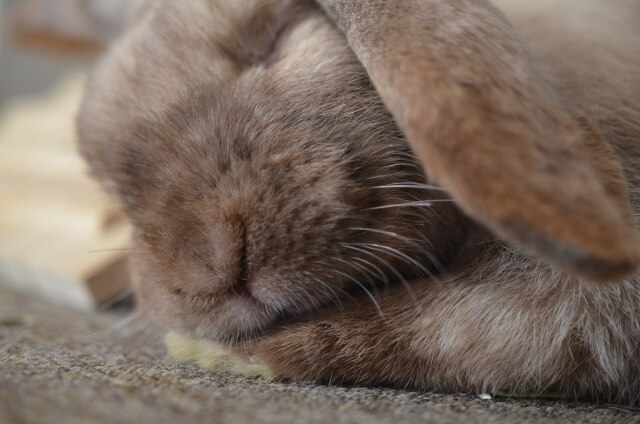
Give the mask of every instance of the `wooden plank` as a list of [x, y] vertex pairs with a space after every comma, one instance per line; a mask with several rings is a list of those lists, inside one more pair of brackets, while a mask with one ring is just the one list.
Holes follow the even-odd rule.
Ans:
[[75, 142], [74, 118], [84, 86], [84, 74], [75, 74], [64, 80], [48, 94], [36, 98], [13, 99], [0, 114], [0, 284], [57, 302], [87, 309], [100, 307], [128, 290], [126, 259], [130, 228], [115, 204], [87, 174], [87, 168], [77, 152]]
[[60, 53], [66, 53], [77, 54], [83, 52], [98, 52], [107, 44], [121, 33], [126, 25], [129, 8], [136, 0], [21, 0], [9, 16], [8, 25], [10, 38], [22, 45]]

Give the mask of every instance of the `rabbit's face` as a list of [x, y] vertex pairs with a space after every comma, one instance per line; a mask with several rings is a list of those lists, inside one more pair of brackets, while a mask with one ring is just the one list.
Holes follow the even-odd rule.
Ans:
[[449, 256], [462, 232], [460, 214], [443, 191], [427, 186], [422, 169], [344, 38], [311, 2], [257, 2], [254, 8], [249, 0], [239, 8], [207, 2], [164, 3], [111, 52], [95, 72], [78, 122], [83, 150], [96, 176], [120, 198], [136, 229], [131, 258], [135, 288], [142, 310], [170, 328], [208, 338], [225, 339], [251, 336], [283, 316], [301, 314], [341, 300], [353, 290], [367, 290], [436, 271]]
[[[344, 39], [319, 11], [314, 8], [281, 33], [272, 53], [228, 76], [204, 74], [194, 69], [181, 94], [150, 113], [120, 113], [118, 136], [112, 136], [104, 153], [85, 151], [96, 173], [115, 188], [136, 228], [132, 259], [136, 290], [142, 310], [171, 328], [215, 339], [250, 336], [282, 316], [304, 313], [342, 299], [352, 290], [362, 290], [437, 271], [438, 264], [445, 261], [461, 230], [443, 224], [454, 221], [460, 216], [443, 192], [426, 185], [423, 171]], [[159, 95], [152, 90], [170, 90], [171, 80], [165, 86], [143, 89], [134, 84], [127, 88], [141, 98]], [[85, 140], [95, 135], [85, 130]]]
[[136, 289], [143, 309], [170, 326], [208, 338], [240, 337], [257, 331], [283, 315], [304, 313], [332, 301], [341, 301], [347, 291], [435, 272], [436, 262], [446, 256], [444, 245], [455, 236], [443, 232], [455, 212], [443, 193], [426, 185], [422, 171], [356, 61], [345, 47], [341, 61], [350, 63], [331, 72], [331, 78], [322, 79], [306, 68], [295, 83], [290, 82], [291, 75], [265, 72], [258, 77], [241, 78], [211, 94], [193, 94], [182, 104], [167, 110], [161, 129], [143, 128], [148, 146], [132, 155], [131, 169], [145, 170], [134, 175], [128, 207], [137, 231], [133, 258], [136, 271]]

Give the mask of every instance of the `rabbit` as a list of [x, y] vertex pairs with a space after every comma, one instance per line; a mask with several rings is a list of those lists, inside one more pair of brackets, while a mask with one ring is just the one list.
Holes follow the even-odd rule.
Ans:
[[140, 310], [167, 329], [227, 345], [237, 356], [256, 358], [278, 375], [300, 380], [458, 392], [541, 394], [640, 405], [640, 283], [637, 268], [640, 255], [637, 228], [640, 146], [640, 32], [636, 27], [640, 9], [634, 0], [621, 0], [614, 7], [595, 0], [529, 1], [439, 0], [360, 1], [338, 0], [194, 0], [187, 2], [154, 1], [96, 65], [88, 84], [77, 122], [81, 151], [98, 181], [120, 202], [133, 224], [131, 272]]

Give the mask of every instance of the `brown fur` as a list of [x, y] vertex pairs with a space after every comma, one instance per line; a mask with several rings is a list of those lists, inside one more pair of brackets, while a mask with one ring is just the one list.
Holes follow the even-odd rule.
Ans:
[[[587, 88], [575, 82], [576, 63], [556, 63], [534, 30], [526, 45], [496, 9], [485, 2], [418, 0], [397, 2], [319, 1], [346, 33], [347, 41], [311, 1], [207, 0], [174, 2], [158, 1], [99, 64], [90, 83], [78, 122], [82, 150], [98, 179], [120, 199], [136, 227], [132, 260], [136, 290], [143, 311], [170, 328], [205, 338], [230, 341], [239, 351], [259, 355], [283, 376], [339, 382], [464, 391], [556, 392], [566, 395], [639, 404], [640, 290], [636, 276], [620, 282], [637, 265], [638, 241], [628, 198], [636, 199], [640, 105], [629, 99], [583, 94]], [[463, 215], [458, 206], [497, 235], [539, 258], [515, 252]], [[619, 281], [601, 287], [568, 275], [546, 261], [591, 280]], [[428, 175], [450, 190], [455, 203], [439, 188], [428, 185], [421, 164]], [[622, 65], [618, 77], [626, 77], [632, 67]], [[613, 84], [599, 93], [623, 92]], [[405, 133], [420, 162], [410, 153]]]
[[574, 273], [596, 279], [615, 279], [627, 274], [637, 266], [640, 246], [636, 229], [621, 217], [620, 207], [611, 203], [593, 166], [576, 147], [582, 135], [553, 91], [539, 74], [520, 39], [498, 12], [485, 1], [463, 0], [444, 2], [437, 0], [403, 1], [399, 2], [326, 0], [322, 2], [345, 30], [348, 39], [386, 104], [431, 176], [448, 188], [464, 210], [503, 237], [535, 254], [550, 259]]

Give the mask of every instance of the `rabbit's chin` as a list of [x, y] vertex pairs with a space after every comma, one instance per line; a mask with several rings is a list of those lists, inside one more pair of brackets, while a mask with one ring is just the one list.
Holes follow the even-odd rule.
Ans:
[[264, 303], [246, 291], [239, 293], [230, 293], [218, 298], [189, 294], [156, 286], [153, 280], [148, 280], [146, 275], [144, 281], [136, 279], [135, 283], [139, 309], [153, 321], [167, 329], [205, 339], [219, 341], [239, 341], [252, 338], [262, 334], [263, 330], [269, 327], [277, 320], [280, 315], [274, 308]]
[[[262, 302], [247, 291], [239, 293], [233, 293], [211, 302], [210, 306], [201, 306], [203, 299], [191, 298], [186, 298], [176, 303], [175, 307], [177, 315], [186, 314], [182, 316], [177, 316], [177, 322], [169, 322], [166, 326], [171, 329], [180, 331], [201, 338], [218, 341], [239, 341], [252, 338], [259, 335], [276, 321], [279, 315], [274, 308]], [[188, 312], [198, 308], [199, 313]]]

